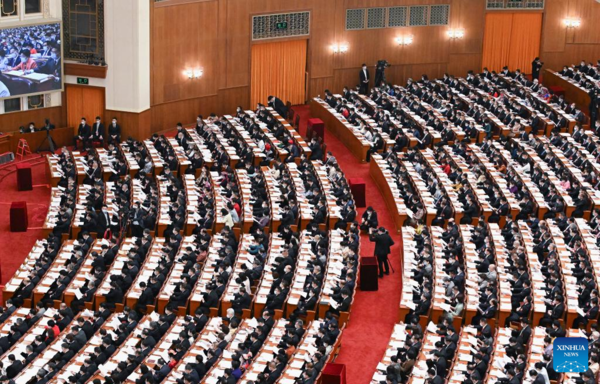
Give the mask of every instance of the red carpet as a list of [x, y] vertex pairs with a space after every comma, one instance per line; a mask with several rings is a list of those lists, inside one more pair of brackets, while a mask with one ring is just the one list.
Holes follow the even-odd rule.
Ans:
[[[36, 240], [42, 238], [42, 230], [33, 228], [41, 228], [45, 220], [50, 197], [50, 189], [45, 186], [37, 186], [47, 183], [44, 163], [32, 167], [32, 179], [34, 187], [32, 191], [17, 191], [16, 178], [16, 172], [7, 175], [0, 183], [0, 245], [1, 284], [5, 284], [13, 275], [31, 249]], [[13, 201], [26, 201], [28, 206], [28, 224], [30, 229], [24, 233], [10, 233], [10, 206]]]
[[[348, 384], [364, 384], [370, 382], [377, 365], [382, 358], [387, 347], [393, 328], [396, 323], [401, 294], [402, 274], [401, 268], [400, 251], [401, 236], [395, 233], [395, 226], [384, 201], [377, 187], [369, 175], [369, 163], [361, 164], [346, 148], [342, 142], [325, 130], [325, 141], [327, 148], [336, 158], [347, 178], [364, 178], [366, 185], [366, 204], [373, 207], [378, 213], [379, 224], [389, 230], [396, 244], [393, 248], [390, 257], [391, 263], [396, 272], [379, 280], [379, 292], [365, 292], [357, 290], [350, 317], [350, 321], [343, 335], [341, 351], [336, 362], [346, 364]], [[300, 132], [304, 135], [306, 128], [306, 122], [310, 113], [309, 106], [293, 106], [294, 111], [301, 116]], [[372, 255], [374, 250], [374, 243], [370, 242], [367, 235], [363, 235], [361, 241], [361, 255]], [[364, 208], [360, 208], [357, 217], [358, 219], [364, 213]]]
[[[328, 150], [332, 152], [340, 164], [347, 178], [360, 177], [366, 181], [366, 203], [374, 208], [378, 213], [379, 223], [389, 229], [396, 243], [392, 250], [390, 261], [396, 272], [379, 280], [379, 292], [365, 292], [358, 290], [353, 305], [349, 324], [343, 334], [341, 351], [336, 362], [346, 364], [348, 384], [364, 384], [370, 381], [377, 365], [383, 356], [396, 321], [401, 292], [402, 276], [400, 254], [400, 236], [395, 233], [394, 224], [377, 187], [369, 176], [369, 164], [360, 164], [339, 140], [325, 131], [325, 141]], [[28, 201], [29, 227], [42, 227], [49, 202], [49, 188], [41, 186], [35, 187], [32, 191], [20, 192], [16, 191], [16, 174], [11, 174], [4, 178], [0, 184], [0, 244], [6, 245], [0, 248], [0, 264], [2, 268], [2, 284], [11, 277], [31, 248], [36, 239], [41, 238], [41, 230], [32, 229], [14, 236], [9, 230], [9, 210], [11, 202], [19, 200]], [[33, 185], [46, 184], [45, 165], [33, 166]], [[297, 106], [293, 108], [301, 117], [301, 133], [305, 133], [309, 110], [309, 106]], [[373, 255], [374, 244], [369, 241], [368, 236], [363, 235], [361, 246], [361, 255]], [[362, 215], [364, 208], [360, 208], [357, 216]]]

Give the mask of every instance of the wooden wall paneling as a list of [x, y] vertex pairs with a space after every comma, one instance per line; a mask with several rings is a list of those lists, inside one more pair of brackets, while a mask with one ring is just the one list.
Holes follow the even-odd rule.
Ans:
[[575, 0], [568, 0], [569, 8], [567, 12], [563, 17], [568, 17], [579, 18], [582, 22], [580, 27], [574, 30], [574, 44], [596, 44], [600, 43], [600, 28], [598, 25], [598, 20], [600, 20], [600, 4], [595, 1]]
[[118, 123], [121, 128], [121, 132], [122, 140], [124, 140], [128, 137], [132, 137], [138, 140], [142, 140], [151, 136], [152, 132], [150, 128], [151, 110], [150, 109], [137, 113], [112, 110], [106, 110], [104, 117], [104, 122], [106, 126], [111, 123], [113, 117], [117, 118]]
[[544, 61], [543, 52], [560, 52], [564, 51], [566, 40], [566, 29], [563, 20], [566, 16], [568, 12], [568, 1], [562, 0], [546, 0], [544, 16], [541, 48], [542, 54], [541, 59]]
[[[597, 21], [600, 17], [600, 3], [589, 0], [546, 0], [543, 29], [542, 34], [541, 59], [545, 64], [544, 68], [559, 70], [565, 65], [575, 64], [582, 60], [595, 62], [600, 56], [600, 28], [598, 28]], [[581, 19], [581, 27], [574, 29], [567, 29], [563, 21], [567, 18]]]
[[63, 107], [51, 107], [18, 112], [0, 114], [0, 132], [13, 132], [18, 131], [20, 126], [26, 126], [28, 123], [33, 121], [38, 127], [43, 126], [46, 118], [49, 118], [56, 127], [62, 127], [66, 126], [66, 119], [64, 118]]
[[70, 63], [65, 63], [64, 67], [65, 75], [77, 76], [99, 78], [106, 78], [108, 69], [108, 66], [92, 65], [85, 64], [79, 63]]
[[334, 61], [335, 57], [331, 49], [332, 45], [337, 42], [337, 34], [336, 30], [340, 27], [332, 28], [332, 24], [335, 26], [345, 22], [345, 13], [341, 12], [336, 11], [339, 3], [343, 3], [343, 0], [328, 1], [324, 1], [319, 5], [319, 10], [315, 11], [315, 6], [311, 13], [311, 32], [308, 44], [307, 68], [310, 78], [329, 76], [333, 76]]
[[251, 1], [245, 0], [222, 0], [227, 2], [227, 18], [228, 22], [227, 39], [227, 55], [226, 59], [227, 77], [227, 87], [250, 86], [250, 68], [251, 52], [250, 48], [251, 36], [251, 18], [250, 14], [251, 6]]
[[67, 96], [67, 125], [73, 127], [79, 126], [80, 121], [81, 116], [82, 118], [83, 98], [83, 87], [80, 87], [67, 85], [65, 88], [65, 92]]
[[[454, 0], [451, 5], [450, 12], [450, 21], [444, 32], [446, 35], [439, 37], [449, 45], [449, 50], [450, 54], [481, 54], [483, 47], [483, 32], [485, 28], [485, 14], [486, 10], [484, 1], [460, 0]], [[453, 41], [447, 36], [447, 29], [461, 29], [465, 31], [465, 35], [463, 39]]]
[[105, 116], [105, 89], [98, 87], [80, 86], [67, 84], [65, 89], [66, 91], [67, 115], [67, 125], [74, 128], [76, 130], [81, 121], [82, 116], [86, 118], [88, 125], [92, 125], [96, 116]]
[[323, 95], [324, 90], [328, 89], [335, 93], [339, 93], [343, 89], [334, 88], [334, 76], [328, 76], [330, 77], [313, 78], [309, 80], [309, 92], [307, 95], [307, 99], [309, 100], [319, 95]]
[[448, 61], [446, 71], [448, 74], [452, 74], [462, 76], [466, 76], [466, 71], [471, 70], [478, 72], [481, 66], [482, 58], [482, 53], [462, 53], [460, 54], [451, 54]]
[[[218, 12], [218, 1], [193, 3], [154, 9], [154, 20], [151, 36], [153, 43], [152, 71], [154, 72], [153, 102], [157, 104], [184, 99], [213, 95], [217, 94], [217, 75], [215, 71], [217, 67], [217, 33], [216, 20]], [[202, 78], [189, 80], [185, 74], [185, 70], [203, 69], [203, 74]]]
[[242, 106], [242, 108], [248, 107], [254, 109], [254, 106], [249, 106], [250, 100], [250, 91], [248, 86], [243, 86], [241, 87], [231, 88], [220, 90], [218, 94], [218, 109], [214, 112], [220, 115], [226, 114], [230, 114], [234, 113], [237, 106]]
[[217, 113], [218, 105], [218, 97], [216, 95], [198, 98], [188, 99], [175, 102], [159, 104], [151, 107], [151, 122], [150, 127], [151, 133], [172, 129], [176, 126], [177, 122], [188, 123], [195, 122], [197, 115], [201, 114], [205, 117], [213, 113]]
[[229, 27], [227, 13], [228, 3], [225, 1], [218, 1], [217, 28], [217, 43], [219, 48], [217, 50], [217, 65], [215, 69], [215, 74], [217, 77], [217, 85], [218, 89], [227, 89], [227, 32]]
[[[301, 0], [286, 3], [278, 0], [213, 0], [161, 7], [152, 6], [152, 107], [151, 132], [157, 132], [173, 126], [178, 120], [187, 123], [194, 121], [198, 113], [231, 113], [239, 103], [245, 108], [254, 107], [249, 105], [251, 61], [251, 15], [311, 10], [311, 29], [307, 54], [308, 90], [307, 99], [323, 93], [324, 88], [339, 93], [344, 85], [355, 86], [361, 63], [367, 62], [374, 78], [374, 66], [377, 60], [386, 58], [393, 66], [386, 71], [388, 81], [402, 85], [408, 77], [419, 77], [423, 73], [433, 76], [440, 76], [447, 70], [463, 76], [469, 69], [477, 68], [481, 58], [485, 8], [484, 1], [460, 0]], [[450, 26], [439, 26], [367, 29], [359, 31], [345, 31], [345, 9], [425, 4], [444, 4], [451, 4]], [[201, 61], [206, 73], [200, 81], [187, 81], [182, 75], [184, 60]], [[447, 35], [448, 27], [465, 29], [466, 37], [459, 41], [450, 41]], [[393, 39], [408, 34], [415, 36], [413, 46], [398, 47]], [[333, 54], [330, 47], [336, 42], [350, 45], [347, 54]], [[186, 28], [173, 28], [179, 24]]]

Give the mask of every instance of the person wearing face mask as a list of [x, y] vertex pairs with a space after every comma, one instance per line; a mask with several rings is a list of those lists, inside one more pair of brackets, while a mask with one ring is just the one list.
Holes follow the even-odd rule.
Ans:
[[43, 57], [49, 57], [51, 53], [52, 49], [48, 44], [47, 42], [44, 42], [42, 47], [40, 51], [40, 55]]
[[98, 216], [97, 225], [97, 232], [98, 236], [100, 236], [104, 238], [106, 238], [107, 230], [110, 228], [111, 222], [110, 214], [108, 212], [107, 206], [103, 204], [101, 212]]
[[97, 116], [94, 124], [92, 128], [92, 141], [101, 143], [101, 145], [103, 145], [105, 132], [104, 125], [102, 124], [100, 116]]
[[53, 47], [51, 51], [50, 57], [45, 63], [38, 67], [34, 69], [35, 72], [40, 73], [51, 75], [55, 77], [55, 79], [60, 80], [61, 68], [60, 47]]
[[74, 146], [76, 150], [78, 146], [77, 142], [81, 141], [84, 149], [89, 148], [91, 143], [91, 127], [87, 124], [86, 120], [83, 116], [80, 124], [78, 127], [78, 132], [74, 139]]
[[16, 71], [22, 70], [23, 71], [28, 73], [36, 69], [37, 68], [37, 64], [31, 57], [31, 52], [27, 49], [25, 49], [21, 51], [20, 56], [20, 63], [17, 65], [11, 68], [11, 70]]
[[8, 67], [13, 67], [17, 65], [21, 62], [20, 56], [18, 54], [18, 49], [14, 47], [10, 49], [10, 53], [7, 56], [8, 61], [7, 62]]
[[7, 55], [6, 51], [0, 49], [0, 71], [4, 71], [9, 69], [10, 68], [9, 61], [10, 63], [10, 59]]
[[117, 123], [117, 118], [113, 117], [112, 121], [108, 128], [108, 140], [109, 144], [111, 143], [115, 145], [119, 144], [121, 140], [121, 129], [119, 125]]
[[368, 69], [367, 68], [366, 64], [363, 63], [359, 75], [360, 84], [359, 93], [362, 94], [367, 94], [369, 83], [370, 78]]

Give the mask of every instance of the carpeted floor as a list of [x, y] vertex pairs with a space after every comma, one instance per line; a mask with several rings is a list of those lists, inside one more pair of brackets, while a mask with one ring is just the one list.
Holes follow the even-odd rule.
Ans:
[[[341, 351], [336, 362], [346, 364], [348, 384], [364, 384], [370, 381], [377, 365], [383, 356], [396, 321], [401, 293], [402, 276], [400, 254], [401, 237], [395, 233], [394, 224], [379, 191], [369, 175], [369, 164], [360, 164], [339, 140], [326, 131], [325, 138], [326, 148], [334, 154], [348, 179], [357, 177], [365, 179], [367, 204], [373, 207], [378, 212], [379, 224], [389, 229], [396, 243], [390, 256], [391, 265], [397, 271], [379, 280], [379, 292], [365, 292], [358, 290], [353, 305], [349, 324], [343, 334]], [[41, 238], [41, 229], [29, 229], [26, 233], [12, 234], [9, 228], [9, 214], [10, 204], [14, 201], [28, 201], [29, 228], [40, 228], [43, 224], [48, 207], [50, 190], [47, 186], [35, 186], [33, 191], [21, 192], [16, 191], [16, 172], [0, 181], [0, 245], [0, 265], [2, 269], [2, 284], [11, 277], [31, 248], [36, 239]], [[33, 168], [33, 186], [46, 183], [45, 165], [38, 165]], [[300, 133], [304, 134], [309, 113], [309, 106], [295, 106], [294, 110], [301, 115]], [[369, 241], [368, 236], [363, 235], [361, 245], [361, 255], [373, 255], [374, 244]], [[360, 208], [357, 217], [363, 214], [364, 208]]]
[[[327, 148], [336, 158], [347, 178], [364, 178], [366, 185], [366, 204], [373, 207], [377, 211], [379, 223], [390, 231], [395, 242], [390, 259], [392, 267], [397, 271], [379, 280], [379, 292], [365, 292], [358, 290], [353, 305], [349, 324], [344, 332], [341, 345], [341, 351], [336, 362], [346, 364], [347, 384], [364, 384], [370, 381], [377, 365], [383, 356], [396, 323], [401, 294], [402, 276], [400, 254], [401, 235], [396, 234], [393, 220], [379, 191], [369, 174], [369, 163], [361, 164], [346, 148], [342, 142], [325, 130], [325, 141]], [[293, 110], [301, 115], [300, 133], [304, 135], [306, 128], [306, 122], [310, 114], [309, 106], [294, 106]], [[373, 255], [374, 243], [370, 242], [367, 235], [363, 235], [361, 239], [361, 255]], [[359, 219], [365, 208], [360, 208], [358, 214]]]
[[[46, 185], [46, 167], [44, 163], [32, 167], [33, 191], [17, 191], [16, 180], [16, 172], [7, 175], [0, 183], [0, 253], [1, 283], [5, 284], [13, 275], [31, 249], [36, 240], [42, 238], [41, 228], [45, 220], [50, 198], [50, 190]], [[26, 201], [28, 206], [28, 225], [30, 229], [24, 233], [10, 233], [10, 204], [15, 201]]]

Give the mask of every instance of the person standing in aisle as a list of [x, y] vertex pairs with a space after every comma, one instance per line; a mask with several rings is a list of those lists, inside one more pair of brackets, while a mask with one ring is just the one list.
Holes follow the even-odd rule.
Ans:
[[379, 274], [379, 278], [383, 278], [383, 274], [389, 275], [389, 271], [390, 267], [389, 265], [388, 256], [391, 253], [390, 248], [395, 244], [388, 232], [384, 227], [380, 227], [375, 233], [372, 227], [369, 231], [369, 238], [371, 242], [375, 242], [375, 249], [374, 253], [377, 258], [378, 262]]

